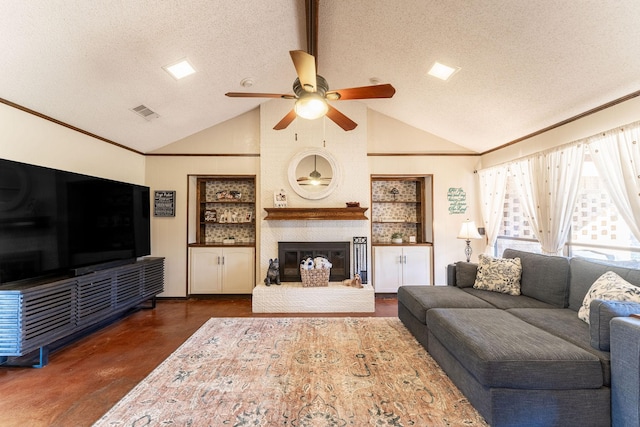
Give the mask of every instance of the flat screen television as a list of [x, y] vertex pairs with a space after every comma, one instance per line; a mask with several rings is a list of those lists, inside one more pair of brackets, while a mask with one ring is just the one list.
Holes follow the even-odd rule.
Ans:
[[82, 274], [119, 263], [134, 261], [138, 258], [150, 254], [150, 192], [148, 187], [17, 162], [0, 159], [0, 285], [21, 280], [59, 275]]

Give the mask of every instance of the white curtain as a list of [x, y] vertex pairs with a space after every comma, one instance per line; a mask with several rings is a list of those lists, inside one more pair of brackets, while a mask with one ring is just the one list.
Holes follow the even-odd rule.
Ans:
[[636, 239], [640, 240], [640, 225], [637, 220], [640, 216], [640, 121], [589, 138], [588, 143], [592, 158], [597, 170], [605, 185], [615, 205]]
[[495, 251], [495, 245], [500, 228], [504, 213], [504, 202], [508, 169], [506, 165], [501, 165], [494, 167], [478, 171], [479, 177], [480, 193], [481, 211], [487, 239], [487, 246], [485, 250], [485, 254], [493, 256]]
[[576, 143], [553, 151], [543, 152], [511, 164], [511, 170], [521, 198], [524, 214], [529, 220], [545, 254], [561, 255], [570, 229], [571, 220], [575, 205], [582, 168], [586, 143]]

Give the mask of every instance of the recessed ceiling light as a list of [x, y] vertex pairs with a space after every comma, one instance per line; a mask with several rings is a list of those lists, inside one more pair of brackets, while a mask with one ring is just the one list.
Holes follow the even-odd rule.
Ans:
[[428, 74], [435, 77], [440, 79], [446, 81], [455, 73], [460, 70], [460, 67], [452, 67], [442, 64], [438, 62], [435, 62], [429, 71]]
[[196, 72], [195, 70], [186, 58], [176, 63], [162, 67], [166, 71], [173, 77], [177, 80], [181, 79]]

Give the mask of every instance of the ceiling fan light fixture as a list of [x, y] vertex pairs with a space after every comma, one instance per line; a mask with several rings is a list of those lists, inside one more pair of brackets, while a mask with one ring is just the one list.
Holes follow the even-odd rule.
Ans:
[[294, 108], [296, 115], [302, 118], [312, 120], [325, 116], [328, 111], [329, 107], [325, 99], [321, 95], [316, 92], [307, 92], [302, 94], [296, 102]]

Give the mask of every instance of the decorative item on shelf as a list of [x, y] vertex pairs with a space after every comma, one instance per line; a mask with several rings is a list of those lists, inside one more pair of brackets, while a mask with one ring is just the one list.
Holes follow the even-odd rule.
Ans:
[[231, 213], [229, 209], [225, 209], [220, 215], [218, 221], [220, 223], [227, 223], [231, 222]]
[[223, 239], [223, 244], [235, 244], [235, 238], [234, 236], [230, 236], [225, 239]]
[[215, 199], [219, 201], [222, 200], [240, 200], [242, 196], [241, 192], [234, 190], [229, 191], [223, 190], [215, 193]]
[[393, 197], [393, 199], [395, 202], [399, 193], [399, 190], [395, 187], [393, 187], [390, 191]]
[[457, 238], [466, 240], [465, 252], [466, 258], [466, 262], [470, 262], [472, 251], [470, 244], [470, 239], [481, 239], [482, 237], [478, 232], [477, 228], [474, 221], [468, 219], [464, 222], [463, 222], [459, 233]]
[[414, 235], [410, 236], [409, 237], [409, 243], [416, 243], [416, 241], [417, 243], [416, 236], [412, 236]]
[[252, 217], [253, 213], [252, 212], [248, 212], [245, 214], [244, 221], [246, 223], [250, 223], [252, 221]]
[[274, 192], [274, 207], [277, 208], [283, 208], [287, 207], [287, 197], [286, 192], [283, 188]]
[[392, 243], [396, 244], [400, 244], [403, 243], [403, 234], [398, 232], [394, 232], [391, 237]]
[[217, 222], [217, 211], [214, 209], [209, 209], [205, 211], [205, 213], [204, 218], [205, 222]]
[[358, 202], [346, 202], [346, 206], [349, 208], [360, 207], [360, 203]]
[[265, 286], [269, 286], [274, 283], [277, 285], [281, 284], [280, 278], [279, 267], [279, 262], [278, 258], [269, 260], [269, 265], [266, 277], [264, 280]]

